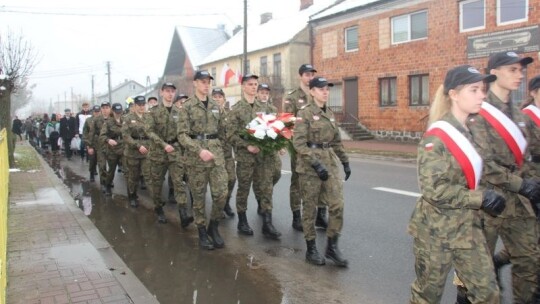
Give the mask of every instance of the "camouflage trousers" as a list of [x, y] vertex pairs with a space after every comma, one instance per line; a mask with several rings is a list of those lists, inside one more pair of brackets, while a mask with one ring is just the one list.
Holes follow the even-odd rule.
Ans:
[[205, 203], [206, 193], [208, 185], [210, 186], [212, 201], [211, 220], [217, 220], [221, 219], [227, 196], [227, 173], [224, 166], [204, 167], [188, 166], [187, 170], [189, 178], [188, 179], [189, 186], [193, 197], [193, 212], [195, 223], [198, 227], [202, 227], [206, 226]]
[[[502, 239], [504, 245], [509, 255], [512, 266], [512, 282], [514, 299], [514, 303], [531, 303], [536, 289], [539, 252], [538, 249], [538, 234], [535, 216], [531, 215], [530, 216], [503, 218], [486, 216], [484, 220], [484, 231], [489, 249], [491, 254], [494, 254], [498, 236]], [[515, 209], [524, 208], [521, 204], [517, 204]]]
[[[268, 164], [264, 164], [269, 167], [272, 162], [274, 164], [273, 168], [272, 179], [273, 186], [275, 186], [281, 177], [281, 168], [282, 164], [281, 159], [276, 151], [275, 155], [268, 156]], [[263, 178], [263, 173], [262, 175], [263, 170], [257, 170], [254, 172], [253, 183], [253, 191], [257, 202], [262, 202], [263, 191], [261, 188], [262, 183], [259, 182], [260, 179]]]
[[[290, 203], [291, 211], [297, 211], [301, 209], [302, 205], [302, 196], [300, 188], [299, 175], [296, 171], [296, 158], [292, 156], [290, 157], [291, 169], [291, 181], [289, 193], [290, 199]], [[326, 208], [326, 203], [321, 199], [318, 204], [318, 208]]]
[[107, 172], [106, 181], [105, 185], [111, 185], [114, 179], [116, 170], [118, 165], [122, 165], [123, 163], [123, 155], [121, 155], [114, 153], [107, 153], [107, 164], [108, 168]]
[[141, 166], [142, 175], [146, 184], [147, 188], [151, 191], [152, 187], [151, 168], [150, 170], [151, 165], [150, 164], [151, 162], [147, 160], [148, 161], [144, 161]]
[[227, 196], [226, 201], [228, 202], [230, 199], [232, 195], [233, 190], [236, 183], [236, 166], [234, 158], [226, 158], [225, 161], [225, 167], [227, 174], [228, 178], [227, 181]]
[[[137, 192], [138, 187], [141, 175], [142, 173], [144, 176], [144, 172], [141, 171], [143, 167], [146, 162], [146, 158], [124, 157], [125, 161], [125, 168], [127, 171], [127, 179], [128, 193], [132, 194]], [[149, 180], [148, 176], [146, 176], [146, 180]]]
[[343, 226], [343, 212], [344, 208], [343, 193], [343, 181], [338, 177], [331, 174], [327, 181], [321, 181], [317, 175], [299, 174], [299, 182], [302, 195], [303, 204], [302, 217], [302, 222], [305, 239], [309, 241], [316, 238], [315, 224], [317, 208], [317, 202], [322, 201], [328, 202], [329, 218], [327, 232], [327, 236], [330, 238], [340, 234]]
[[107, 182], [107, 155], [104, 148], [100, 148], [95, 150], [97, 159], [98, 171], [100, 179], [100, 184], [103, 185], [107, 185], [106, 180]]
[[95, 150], [94, 149], [94, 154], [90, 155], [89, 153], [88, 156], [88, 162], [89, 172], [94, 175], [97, 173], [97, 154], [96, 156], [97, 151]]
[[168, 169], [173, 185], [175, 198], [179, 208], [187, 207], [186, 187], [183, 180], [184, 174], [184, 164], [180, 161], [167, 160], [159, 161], [147, 159], [147, 162], [150, 162], [150, 185], [151, 193], [155, 208], [156, 207], [161, 207], [163, 203], [161, 199], [162, 189], [166, 174]]
[[260, 191], [260, 204], [263, 211], [271, 211], [272, 209], [273, 177], [275, 165], [272, 155], [257, 155], [255, 159], [255, 163], [247, 162], [237, 162], [236, 173], [238, 182], [238, 186], [236, 198], [236, 208], [238, 213], [246, 212], [249, 193], [256, 175], [257, 177], [257, 186]]
[[493, 269], [493, 263], [487, 246], [484, 239], [478, 240], [478, 244], [470, 248], [465, 249], [457, 248], [445, 248], [433, 240], [422, 240], [415, 237], [413, 250], [415, 255], [415, 270], [417, 278], [412, 285], [410, 303], [413, 304], [425, 304], [440, 303], [447, 277], [452, 267], [454, 267], [459, 278], [467, 288], [467, 297], [471, 303], [485, 303], [496, 304], [500, 303], [500, 296], [498, 286]]

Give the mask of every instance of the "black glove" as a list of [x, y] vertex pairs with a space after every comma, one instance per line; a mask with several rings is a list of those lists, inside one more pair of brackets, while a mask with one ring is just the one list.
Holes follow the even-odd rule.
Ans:
[[494, 217], [501, 214], [504, 210], [506, 205], [505, 204], [505, 198], [503, 197], [493, 190], [487, 188], [483, 193], [481, 210], [482, 209], [488, 214]]
[[345, 175], [345, 181], [347, 181], [351, 174], [351, 170], [348, 162], [344, 162], [343, 164], [342, 162], [343, 166]]
[[329, 180], [328, 179], [328, 172], [326, 168], [322, 164], [318, 163], [312, 165], [313, 168], [316, 172], [319, 178], [323, 181]]
[[519, 190], [518, 193], [524, 196], [530, 200], [532, 202], [540, 202], [540, 185], [538, 182], [531, 179], [523, 179], [523, 181]]

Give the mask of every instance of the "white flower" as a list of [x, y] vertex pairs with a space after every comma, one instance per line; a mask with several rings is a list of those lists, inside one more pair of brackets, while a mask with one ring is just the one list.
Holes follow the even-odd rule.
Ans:
[[264, 129], [260, 128], [256, 128], [254, 133], [253, 136], [259, 139], [264, 139], [266, 135], [266, 133]]
[[266, 132], [266, 133], [270, 138], [275, 139], [277, 139], [275, 138], [279, 135], [273, 130], [275, 129], [268, 129]]
[[285, 124], [281, 121], [278, 120], [278, 121], [273, 122], [270, 126], [270, 127], [275, 128], [280, 131], [285, 127]]
[[267, 115], [263, 115], [263, 119], [267, 124], [270, 121], [272, 121], [276, 119], [276, 116], [272, 114], [265, 114]]

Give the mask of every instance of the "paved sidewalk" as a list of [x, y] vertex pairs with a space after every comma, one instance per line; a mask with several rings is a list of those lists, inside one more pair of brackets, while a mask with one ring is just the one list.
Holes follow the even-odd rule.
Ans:
[[7, 303], [49, 303], [53, 304], [76, 303], [159, 303], [154, 297], [128, 268], [93, 224], [74, 203], [67, 189], [40, 156], [41, 168], [35, 172], [10, 172], [10, 184], [8, 246], [8, 274]]
[[386, 141], [372, 140], [356, 141], [348, 140], [344, 140], [343, 144], [345, 148], [354, 150], [356, 149], [361, 151], [392, 152], [399, 153], [416, 154], [418, 145], [417, 143], [403, 143]]

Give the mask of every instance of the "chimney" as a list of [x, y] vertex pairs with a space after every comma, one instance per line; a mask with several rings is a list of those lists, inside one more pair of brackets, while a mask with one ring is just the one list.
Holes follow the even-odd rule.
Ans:
[[233, 29], [233, 35], [235, 35], [242, 30], [242, 26], [238, 25]]
[[312, 5], [313, 5], [314, 0], [300, 0], [300, 11], [301, 11], [311, 6]]
[[266, 23], [272, 19], [272, 14], [271, 12], [267, 12], [260, 15], [260, 23], [261, 25]]

